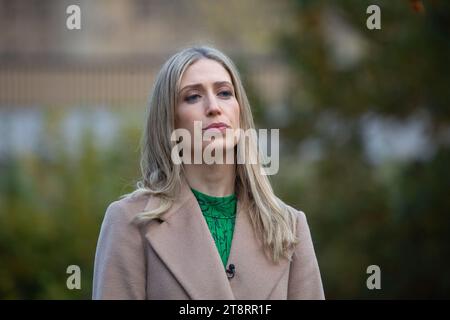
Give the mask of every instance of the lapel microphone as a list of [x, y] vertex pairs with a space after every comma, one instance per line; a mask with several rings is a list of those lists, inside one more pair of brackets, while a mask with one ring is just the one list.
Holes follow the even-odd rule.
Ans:
[[231, 279], [232, 278], [235, 276], [235, 266], [234, 264], [230, 264], [228, 268], [227, 270], [226, 268], [227, 277]]

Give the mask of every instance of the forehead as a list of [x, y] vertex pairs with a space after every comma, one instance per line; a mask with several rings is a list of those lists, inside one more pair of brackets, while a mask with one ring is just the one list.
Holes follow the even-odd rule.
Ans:
[[231, 78], [228, 72], [219, 62], [209, 59], [200, 59], [188, 67], [184, 73], [181, 79], [181, 87], [188, 85], [202, 83], [212, 83], [222, 81], [227, 81], [231, 83]]

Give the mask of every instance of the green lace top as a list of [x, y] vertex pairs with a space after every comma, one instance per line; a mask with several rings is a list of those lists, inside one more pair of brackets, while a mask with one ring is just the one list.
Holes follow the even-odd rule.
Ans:
[[235, 222], [236, 214], [237, 198], [235, 194], [223, 197], [216, 197], [205, 194], [192, 188], [191, 189], [197, 200], [204, 216], [217, 248], [225, 268], [227, 263], [230, 251]]

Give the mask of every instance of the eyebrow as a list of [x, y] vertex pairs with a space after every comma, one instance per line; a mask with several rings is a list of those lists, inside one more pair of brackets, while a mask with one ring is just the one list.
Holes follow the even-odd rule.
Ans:
[[[180, 90], [180, 93], [188, 89], [195, 89], [202, 88], [203, 86], [202, 84], [199, 83], [188, 85], [184, 87]], [[213, 83], [213, 86], [217, 87], [225, 84], [230, 85], [233, 89], [233, 85], [228, 81], [218, 81]]]

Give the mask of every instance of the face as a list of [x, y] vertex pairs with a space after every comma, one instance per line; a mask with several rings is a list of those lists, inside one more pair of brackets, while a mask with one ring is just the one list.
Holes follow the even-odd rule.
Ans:
[[207, 59], [200, 59], [187, 68], [181, 80], [178, 96], [178, 104], [175, 110], [175, 128], [183, 128], [188, 130], [193, 138], [194, 136], [194, 121], [201, 121], [201, 130], [202, 136], [214, 136], [214, 141], [202, 141], [202, 150], [212, 142], [215, 148], [233, 149], [236, 144], [236, 138], [226, 139], [225, 135], [239, 128], [239, 105], [235, 95], [234, 87], [230, 76], [227, 70], [219, 63], [213, 60]]

